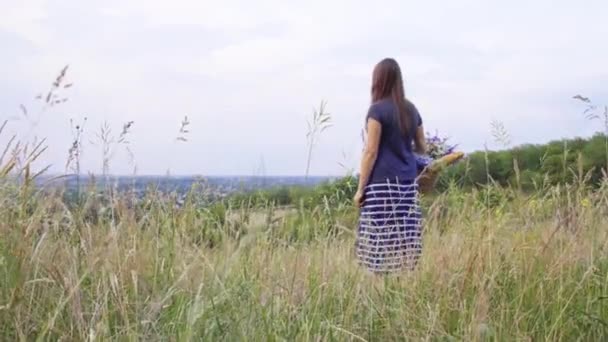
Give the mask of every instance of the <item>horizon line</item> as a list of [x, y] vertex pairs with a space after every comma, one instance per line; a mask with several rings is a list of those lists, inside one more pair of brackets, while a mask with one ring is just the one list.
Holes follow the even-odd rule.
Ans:
[[353, 174], [331, 175], [289, 175], [285, 174], [267, 175], [226, 174], [227, 175], [215, 174], [208, 175], [194, 174], [152, 174], [154, 173], [146, 174], [107, 174], [109, 175], [84, 173], [78, 174], [73, 173], [69, 174], [58, 174], [48, 173], [46, 177], [70, 177], [77, 176], [92, 177], [90, 176], [99, 177], [184, 177], [217, 178], [334, 178], [347, 177]]

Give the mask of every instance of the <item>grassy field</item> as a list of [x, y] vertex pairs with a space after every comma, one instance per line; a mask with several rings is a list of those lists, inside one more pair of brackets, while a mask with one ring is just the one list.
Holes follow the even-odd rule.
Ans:
[[348, 203], [282, 210], [268, 206], [210, 211], [195, 204], [193, 195], [182, 208], [176, 208], [151, 193], [142, 203], [134, 204], [128, 196], [103, 198], [89, 193], [79, 205], [66, 205], [59, 194], [42, 194], [28, 185], [5, 181], [0, 186], [0, 335], [3, 340], [230, 340], [266, 341], [291, 340], [342, 340], [365, 341], [409, 340], [507, 340], [596, 341], [608, 339], [608, 185], [594, 191], [579, 185], [546, 188], [526, 195], [511, 189], [489, 188], [467, 192], [454, 189], [425, 200], [424, 258], [417, 271], [386, 277], [373, 276], [357, 265], [353, 249], [357, 213]]

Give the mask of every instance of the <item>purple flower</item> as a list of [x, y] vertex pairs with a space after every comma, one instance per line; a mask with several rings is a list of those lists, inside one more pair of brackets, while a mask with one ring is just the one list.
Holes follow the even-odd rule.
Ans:
[[420, 155], [416, 154], [416, 160], [418, 171], [420, 172], [433, 161], [442, 157], [449, 154], [453, 153], [457, 147], [457, 145], [452, 145], [447, 143], [448, 138], [442, 137], [436, 132], [434, 136], [427, 133], [426, 137], [427, 151], [427, 155]]

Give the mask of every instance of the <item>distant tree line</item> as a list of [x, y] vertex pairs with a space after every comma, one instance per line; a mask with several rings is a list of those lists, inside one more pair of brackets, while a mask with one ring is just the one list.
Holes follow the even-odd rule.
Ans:
[[598, 185], [603, 178], [608, 166], [608, 137], [604, 134], [599, 133], [590, 138], [578, 138], [555, 141], [540, 145], [526, 144], [511, 149], [498, 151], [479, 151], [469, 154], [466, 159], [444, 171], [438, 183], [438, 190], [444, 189], [451, 184], [467, 188], [493, 183], [505, 186], [510, 185], [519, 187], [523, 190], [533, 190], [542, 185], [551, 185], [567, 183], [575, 181], [584, 181], [591, 185]]
[[[531, 191], [547, 186], [582, 181], [592, 186], [599, 185], [607, 171], [608, 165], [608, 137], [604, 134], [599, 133], [589, 138], [578, 138], [552, 141], [545, 144], [526, 144], [510, 149], [494, 151], [478, 151], [468, 154], [465, 159], [445, 170], [438, 181], [436, 188], [438, 192], [446, 190], [449, 186], [455, 186], [465, 190], [490, 184], [517, 187], [524, 191]], [[347, 204], [354, 195], [358, 182], [356, 176], [347, 176], [339, 180], [322, 184], [313, 188], [307, 187], [283, 187], [237, 194], [229, 197], [227, 201], [233, 206], [256, 206], [271, 203], [281, 206], [298, 205], [310, 207], [325, 204], [330, 206]]]

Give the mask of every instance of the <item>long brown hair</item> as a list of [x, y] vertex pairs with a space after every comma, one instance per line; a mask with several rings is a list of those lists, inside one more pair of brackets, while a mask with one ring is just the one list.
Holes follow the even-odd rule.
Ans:
[[394, 102], [397, 108], [396, 120], [402, 133], [405, 137], [412, 136], [413, 119], [411, 113], [409, 113], [406, 103], [403, 81], [401, 70], [397, 62], [391, 58], [385, 58], [376, 65], [373, 72], [371, 94], [373, 103], [389, 98]]

